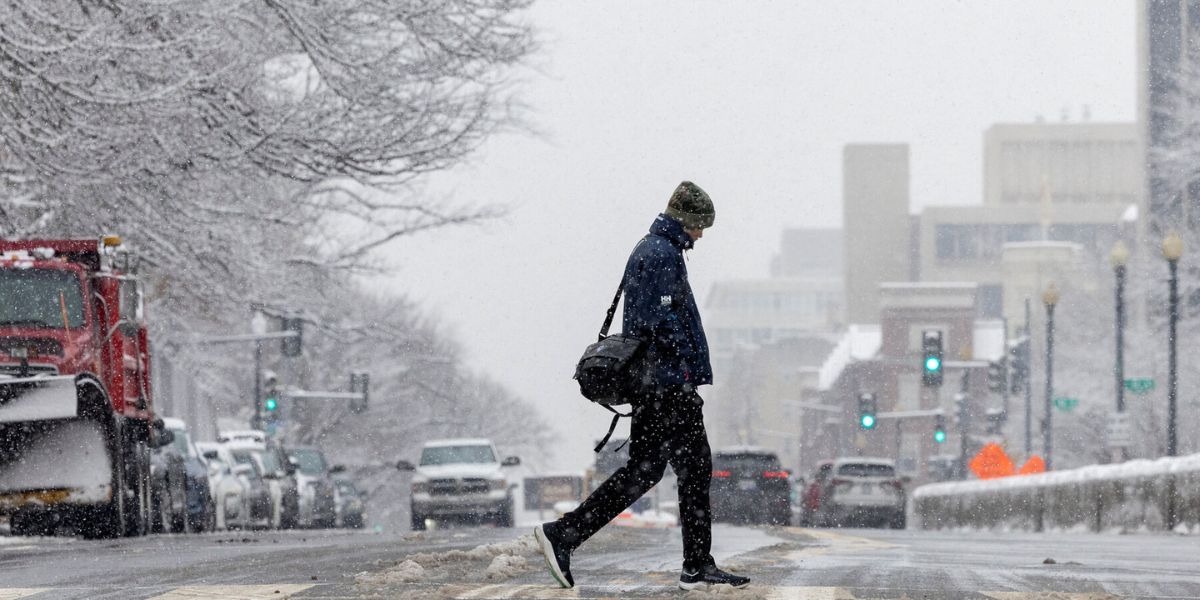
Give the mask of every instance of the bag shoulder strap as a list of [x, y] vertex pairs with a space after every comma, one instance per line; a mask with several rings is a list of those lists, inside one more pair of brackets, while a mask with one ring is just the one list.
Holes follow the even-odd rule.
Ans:
[[623, 276], [616, 293], [608, 310], [598, 337], [598, 341], [602, 340], [607, 336], [616, 312], [617, 307], [624, 289], [625, 281]]
[[[598, 337], [598, 341], [603, 340], [608, 334], [610, 328], [626, 282], [623, 274], [615, 295], [608, 310], [603, 324]], [[639, 245], [651, 236], [648, 234], [639, 241]]]

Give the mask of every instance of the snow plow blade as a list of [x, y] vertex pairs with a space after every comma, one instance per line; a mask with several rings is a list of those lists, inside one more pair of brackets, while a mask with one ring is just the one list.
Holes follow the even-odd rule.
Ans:
[[101, 504], [111, 500], [111, 465], [106, 437], [99, 423], [85, 418], [5, 426], [0, 433], [0, 514], [18, 509], [66, 504], [80, 506]]
[[22, 509], [66, 505], [83, 506], [101, 504], [111, 500], [112, 470], [108, 440], [102, 424], [92, 419], [77, 416], [78, 402], [74, 376], [0, 380], [0, 514]]
[[78, 416], [78, 404], [76, 384], [74, 376], [53, 376], [51, 377], [36, 377], [0, 379], [0, 424], [72, 418]]

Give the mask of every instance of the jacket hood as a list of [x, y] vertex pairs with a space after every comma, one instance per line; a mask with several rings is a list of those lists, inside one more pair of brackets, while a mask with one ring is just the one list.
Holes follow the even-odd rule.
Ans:
[[692, 248], [694, 244], [694, 240], [688, 235], [679, 221], [664, 214], [660, 214], [651, 225], [649, 232], [654, 235], [658, 235], [667, 239], [675, 246], [683, 250], [687, 250]]

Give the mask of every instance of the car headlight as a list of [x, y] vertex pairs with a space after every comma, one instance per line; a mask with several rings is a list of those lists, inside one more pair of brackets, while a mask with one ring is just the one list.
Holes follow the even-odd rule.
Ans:
[[411, 491], [414, 493], [422, 493], [428, 491], [428, 483], [425, 481], [413, 481], [411, 484]]
[[496, 491], [505, 490], [507, 486], [507, 483], [505, 479], [493, 479], [489, 481], [491, 491]]

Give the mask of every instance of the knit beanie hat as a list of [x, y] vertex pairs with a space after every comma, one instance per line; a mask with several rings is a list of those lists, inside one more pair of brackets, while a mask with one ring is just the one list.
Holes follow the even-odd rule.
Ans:
[[689, 181], [684, 181], [674, 190], [664, 214], [679, 221], [687, 229], [704, 229], [712, 226], [715, 220], [715, 209], [712, 201], [708, 194], [695, 184]]

